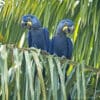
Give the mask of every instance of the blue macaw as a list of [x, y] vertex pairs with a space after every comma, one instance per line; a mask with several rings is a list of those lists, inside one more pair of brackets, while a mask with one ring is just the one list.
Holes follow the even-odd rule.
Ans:
[[[71, 59], [72, 55], [73, 48], [73, 44], [70, 38], [65, 35], [73, 33], [74, 27], [74, 26], [73, 22], [69, 19], [63, 19], [65, 20], [61, 20], [58, 25], [56, 30], [56, 34], [52, 39], [50, 44], [50, 48], [49, 52], [52, 54], [54, 54], [60, 57], [66, 57], [67, 59]], [[69, 67], [69, 65], [67, 65], [66, 68], [66, 73]], [[67, 80], [67, 77], [65, 73], [65, 80]]]
[[[74, 29], [74, 23], [69, 19], [63, 19], [65, 20], [61, 20], [58, 25], [56, 30], [56, 34], [52, 39], [50, 43], [50, 51], [48, 51], [52, 54], [55, 54], [60, 57], [61, 57], [65, 56], [67, 59], [71, 59], [72, 55], [73, 48], [73, 44], [70, 38], [65, 35], [73, 33]], [[67, 99], [70, 100], [71, 100], [71, 98], [70, 94], [68, 94]], [[65, 82], [67, 80], [67, 76], [65, 72]], [[69, 67], [69, 65], [67, 65], [66, 68], [66, 73]]]
[[72, 33], [73, 33], [74, 27], [74, 26], [73, 22], [69, 19], [63, 19], [65, 20], [61, 20], [58, 25], [56, 30], [56, 34], [52, 39], [50, 44], [50, 48], [49, 52], [52, 54], [55, 54], [60, 57], [64, 56], [68, 59], [71, 59], [72, 55], [73, 48], [73, 44], [70, 38], [65, 35]]
[[49, 33], [47, 28], [44, 28], [42, 27], [40, 21], [36, 18], [38, 17], [29, 14], [28, 15], [24, 15], [22, 18], [21, 25], [22, 23], [22, 27], [28, 28], [28, 38], [27, 36], [28, 42], [28, 46], [30, 47], [34, 47], [39, 49], [44, 50], [48, 52], [49, 48]]
[[[44, 50], [48, 52], [49, 50], [49, 43], [50, 45], [49, 40], [49, 33], [47, 28], [44, 28], [42, 27], [40, 21], [36, 18], [38, 17], [29, 14], [28, 15], [24, 15], [22, 18], [22, 19], [21, 23], [22, 27], [28, 28], [28, 33], [27, 37], [28, 41], [28, 46], [30, 47], [34, 47], [39, 49]], [[45, 70], [43, 67], [43, 75], [45, 78]], [[38, 71], [35, 71], [35, 76], [37, 72]]]

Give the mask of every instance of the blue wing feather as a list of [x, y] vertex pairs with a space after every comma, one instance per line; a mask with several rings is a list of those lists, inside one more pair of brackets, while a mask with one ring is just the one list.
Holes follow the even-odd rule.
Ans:
[[49, 49], [50, 42], [49, 39], [49, 32], [47, 28], [44, 28], [44, 34], [46, 43], [47, 51], [48, 53]]
[[52, 54], [54, 53], [54, 39], [53, 37], [50, 41], [49, 53]]
[[67, 46], [68, 44], [67, 48], [68, 46], [68, 51], [67, 55], [68, 57], [66, 58], [71, 59], [72, 58], [73, 46], [73, 44], [70, 38], [67, 37], [66, 42], [67, 40]]
[[30, 30], [27, 35], [28, 42], [28, 46], [31, 47], [32, 45], [32, 38]]

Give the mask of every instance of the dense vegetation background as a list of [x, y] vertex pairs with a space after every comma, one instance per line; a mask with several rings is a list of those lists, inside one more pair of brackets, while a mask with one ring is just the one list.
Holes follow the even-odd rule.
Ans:
[[[0, 97], [4, 100], [10, 98], [16, 99], [17, 98], [18, 100], [23, 99], [40, 99], [40, 96], [44, 98], [44, 99], [48, 98], [48, 99], [52, 98], [55, 100], [59, 98], [60, 99], [65, 99], [66, 100], [66, 94], [70, 92], [72, 98], [75, 99], [77, 98], [78, 100], [82, 99], [86, 100], [87, 99], [100, 99], [100, 83], [99, 85], [100, 77], [99, 79], [100, 73], [100, 18], [100, 1], [98, 0], [42, 0], [7, 0], [3, 1], [4, 0], [0, 1], [0, 39], [1, 45], [0, 50]], [[40, 20], [43, 26], [48, 28], [50, 33], [50, 39], [55, 34], [55, 30], [58, 23], [61, 19], [65, 18], [69, 18], [73, 20], [75, 25], [75, 29], [74, 33], [70, 36], [73, 42], [74, 46], [73, 58], [72, 61], [67, 61], [63, 59], [63, 60], [57, 57], [54, 57], [50, 55], [43, 53], [42, 53], [38, 50], [23, 49], [24, 48], [21, 47], [27, 47], [26, 39], [25, 37], [27, 34], [27, 30], [21, 28], [21, 17], [26, 14], [32, 14], [37, 16]], [[61, 77], [64, 70], [65, 72], [64, 66], [70, 62], [72, 69], [68, 77], [68, 81], [64, 85], [63, 78], [61, 78], [61, 86], [57, 87], [58, 81], [58, 73]], [[32, 77], [34, 76], [34, 70], [36, 70], [32, 67], [36, 65], [41, 67], [42, 66], [46, 67], [46, 79], [43, 79], [42, 75], [40, 70], [36, 67], [38, 71], [38, 77], [35, 78], [35, 87], [31, 84], [34, 80]], [[18, 47], [22, 49], [18, 49], [15, 47], [11, 45], [6, 47], [2, 44], [14, 44]], [[22, 73], [20, 76], [20, 71], [23, 65], [24, 67], [24, 71], [22, 70], [23, 75]], [[12, 80], [11, 82], [8, 81], [9, 77], [6, 76], [11, 76]], [[14, 72], [14, 76], [12, 79], [12, 73]], [[28, 69], [24, 66], [29, 66]], [[60, 95], [58, 98], [58, 93]], [[62, 65], [62, 68], [58, 68], [61, 67]], [[17, 67], [20, 66], [19, 68]]]

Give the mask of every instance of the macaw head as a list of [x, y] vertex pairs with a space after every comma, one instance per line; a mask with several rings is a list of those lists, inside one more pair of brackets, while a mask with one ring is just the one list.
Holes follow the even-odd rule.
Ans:
[[56, 33], [57, 31], [57, 34], [63, 33], [67, 34], [68, 33], [73, 33], [74, 29], [74, 22], [73, 24], [72, 20], [68, 19], [63, 19], [65, 20], [61, 20], [58, 25], [57, 28]]
[[41, 23], [40, 22], [37, 18], [37, 17], [29, 14], [27, 15], [22, 16], [21, 24], [23, 28], [24, 27], [25, 27], [29, 29], [34, 28], [40, 28], [41, 27]]

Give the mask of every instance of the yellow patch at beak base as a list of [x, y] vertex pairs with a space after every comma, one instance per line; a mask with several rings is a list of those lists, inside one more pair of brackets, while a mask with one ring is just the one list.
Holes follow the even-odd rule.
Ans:
[[30, 21], [28, 21], [27, 24], [28, 26], [32, 26], [32, 22]]
[[64, 31], [68, 29], [67, 25], [66, 27], [65, 25], [62, 30]]

